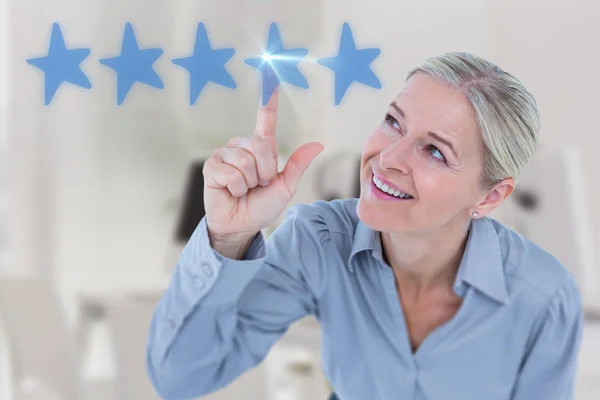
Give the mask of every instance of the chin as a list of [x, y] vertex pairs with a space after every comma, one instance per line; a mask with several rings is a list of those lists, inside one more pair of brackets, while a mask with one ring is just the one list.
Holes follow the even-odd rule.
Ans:
[[372, 228], [376, 230], [380, 230], [379, 228], [381, 225], [381, 215], [378, 215], [372, 204], [367, 204], [367, 202], [362, 195], [357, 202], [356, 212], [359, 219], [364, 223]]
[[365, 224], [375, 230], [383, 232], [394, 232], [405, 231], [406, 227], [402, 217], [398, 215], [391, 215], [391, 210], [386, 210], [382, 208], [380, 204], [373, 203], [370, 199], [365, 198], [365, 197], [362, 193], [361, 196], [358, 200], [356, 210], [358, 218]]

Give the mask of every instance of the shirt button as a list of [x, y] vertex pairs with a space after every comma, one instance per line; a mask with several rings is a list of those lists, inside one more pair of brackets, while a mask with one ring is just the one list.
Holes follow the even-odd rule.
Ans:
[[203, 264], [202, 268], [205, 275], [209, 277], [212, 276], [213, 272], [209, 264]]
[[173, 319], [169, 319], [168, 324], [169, 322], [169, 326], [171, 329], [175, 329], [176, 325], [174, 320]]

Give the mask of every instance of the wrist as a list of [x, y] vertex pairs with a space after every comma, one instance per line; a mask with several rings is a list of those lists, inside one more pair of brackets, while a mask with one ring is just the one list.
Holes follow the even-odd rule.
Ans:
[[221, 255], [227, 258], [239, 260], [243, 258], [248, 250], [252, 241], [256, 235], [256, 233], [252, 234], [234, 234], [220, 235], [209, 231], [209, 238], [211, 247]]

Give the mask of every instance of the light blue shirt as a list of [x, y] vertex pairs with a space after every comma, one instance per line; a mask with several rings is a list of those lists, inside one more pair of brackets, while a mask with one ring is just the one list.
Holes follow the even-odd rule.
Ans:
[[181, 255], [168, 288], [158, 305], [151, 324], [147, 349], [147, 371], [156, 390], [166, 399], [189, 399], [220, 389], [263, 361], [272, 346], [286, 331], [290, 324], [311, 314], [320, 321], [322, 332], [322, 365], [340, 400], [569, 400], [573, 397], [583, 325], [582, 298], [573, 277], [550, 253], [489, 217], [473, 220], [467, 246], [454, 283], [454, 290], [463, 300], [455, 317], [428, 335], [415, 353], [411, 352], [405, 321], [392, 270], [383, 258], [380, 234], [359, 221], [356, 214], [357, 198], [290, 206], [286, 212], [284, 222], [265, 240], [261, 232], [254, 238], [244, 260], [228, 260], [212, 249], [208, 240], [205, 218], [198, 226]]

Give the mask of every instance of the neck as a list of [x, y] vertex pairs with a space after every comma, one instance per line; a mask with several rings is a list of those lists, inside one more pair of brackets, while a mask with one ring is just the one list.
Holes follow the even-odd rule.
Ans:
[[415, 234], [414, 232], [399, 233], [393, 232], [381, 232], [381, 236], [384, 258], [394, 271], [398, 285], [419, 292], [425, 292], [433, 288], [452, 286], [465, 249], [468, 236], [469, 221], [454, 221], [433, 232]]

